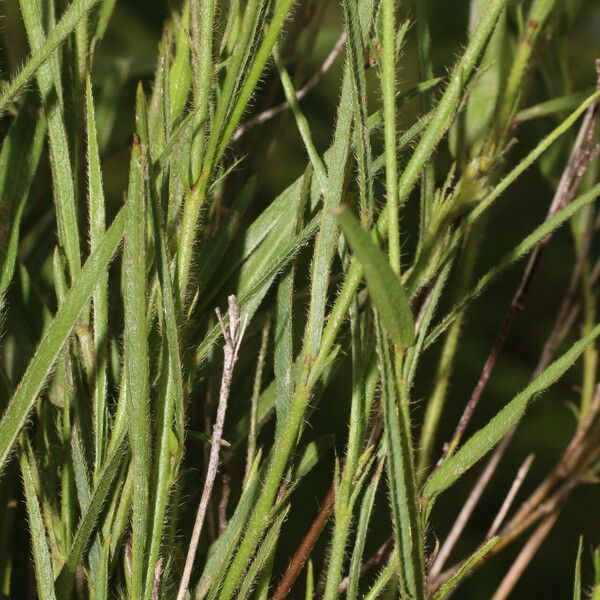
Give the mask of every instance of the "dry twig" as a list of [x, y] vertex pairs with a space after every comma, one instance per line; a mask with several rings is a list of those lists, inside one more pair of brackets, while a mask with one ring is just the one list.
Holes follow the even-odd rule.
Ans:
[[229, 305], [229, 329], [225, 324], [218, 308], [216, 310], [224, 339], [224, 363], [216, 419], [213, 429], [209, 462], [204, 486], [189, 546], [184, 569], [178, 593], [177, 600], [184, 600], [186, 595], [193, 565], [209, 501], [218, 469], [219, 456], [227, 404], [229, 396], [234, 368], [247, 323], [247, 318], [242, 319], [239, 312], [239, 307], [235, 295], [230, 295], [228, 299]]
[[[321, 79], [328, 71], [334, 63], [344, 46], [347, 33], [343, 32], [319, 68], [307, 82], [305, 85], [296, 92], [296, 100], [301, 101], [318, 84]], [[248, 130], [258, 125], [266, 122], [289, 109], [289, 103], [285, 101], [258, 114], [251, 118], [243, 124], [239, 126], [232, 136], [232, 141], [235, 141], [242, 137]]]

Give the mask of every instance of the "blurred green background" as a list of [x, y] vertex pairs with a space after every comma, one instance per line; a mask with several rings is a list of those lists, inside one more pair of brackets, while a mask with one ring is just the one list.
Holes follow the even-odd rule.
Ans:
[[[121, 75], [124, 84], [115, 96], [120, 105], [103, 160], [106, 189], [113, 207], [120, 203], [126, 182], [130, 138], [133, 127], [133, 90], [138, 79], [151, 81], [162, 25], [174, 4], [157, 0], [119, 0], [107, 34], [100, 48], [94, 80], [102, 92]], [[573, 264], [574, 250], [568, 228], [563, 228], [554, 238], [544, 256], [525, 309], [517, 321], [469, 431], [474, 431], [526, 384], [554, 318]], [[457, 559], [473, 549], [483, 538], [518, 468], [532, 447], [535, 451], [535, 461], [516, 502], [532, 490], [559, 457], [576, 424], [569, 402], [575, 398], [580, 375], [577, 367], [531, 408], [454, 555]], [[543, 546], [515, 590], [513, 598], [566, 598], [571, 594], [573, 566], [579, 535], [584, 532], [584, 580], [590, 581], [590, 549], [600, 544], [600, 485], [587, 485], [577, 488]], [[526, 105], [594, 85], [594, 60], [600, 56], [600, 0], [584, 0], [569, 35], [562, 34], [562, 23], [553, 24], [555, 44], [542, 44], [542, 52], [537, 55], [532, 85], [526, 92]], [[552, 197], [555, 178], [569, 148], [567, 138], [527, 172], [493, 210], [476, 272], [481, 273], [541, 221]], [[473, 387], [525, 266], [522, 262], [490, 288], [468, 312], [442, 427], [443, 439], [450, 434]], [[239, 170], [256, 168], [246, 150], [277, 132], [279, 141], [260, 168], [263, 172], [261, 187], [254, 209], [257, 213], [302, 172], [306, 164], [305, 153], [291, 118], [275, 125], [262, 126], [250, 133], [242, 144], [235, 147], [235, 157], [244, 158]], [[431, 0], [429, 6], [435, 75], [444, 76], [466, 37], [469, 2], [465, 0]], [[332, 478], [333, 452], [297, 492], [294, 502], [306, 508], [302, 515], [288, 521], [278, 554], [289, 557], [307, 528]], [[330, 141], [340, 80], [341, 58], [302, 103], [319, 149], [325, 149]], [[347, 375], [341, 371], [316, 407], [311, 436], [334, 433], [344, 442], [348, 406]], [[489, 598], [520, 548], [522, 540], [499, 555], [465, 583], [456, 597], [467, 599]], [[2, 60], [5, 69], [20, 63], [27, 50], [15, 0], [3, 0], [2, 5]], [[308, 76], [319, 66], [341, 32], [342, 12], [337, 0], [328, 1], [323, 26], [316, 40], [305, 71]], [[445, 496], [444, 510], [434, 510], [433, 529], [442, 541], [480, 470], [476, 469]], [[552, 117], [531, 122], [517, 130], [518, 143], [509, 157], [509, 163], [524, 155], [556, 122]], [[414, 27], [403, 50], [399, 73], [401, 88], [408, 89], [418, 82]], [[439, 348], [432, 349], [422, 365], [413, 398], [416, 421], [429, 390]], [[379, 496], [368, 555], [390, 534], [387, 502], [384, 491]], [[420, 110], [417, 99], [408, 103], [399, 114], [401, 128], [413, 123]], [[46, 244], [53, 246], [53, 222], [39, 222], [41, 213], [32, 211], [25, 226], [47, 227]], [[276, 85], [274, 93], [255, 98], [255, 110], [280, 101], [283, 95]], [[437, 162], [437, 175], [441, 180], [452, 161], [444, 143]], [[414, 214], [408, 214], [403, 225], [407, 253], [411, 248], [410, 229], [416, 218], [416, 201]], [[315, 566], [318, 572], [328, 536], [323, 535], [315, 553]], [[45, 254], [45, 248], [32, 248], [27, 257], [34, 265], [36, 253]], [[408, 3], [399, 2], [401, 13], [410, 14]], [[376, 75], [369, 75], [373, 90], [377, 90]], [[298, 57], [290, 56], [290, 69]], [[374, 91], [373, 106], [379, 99]], [[284, 569], [286, 560], [275, 568]]]

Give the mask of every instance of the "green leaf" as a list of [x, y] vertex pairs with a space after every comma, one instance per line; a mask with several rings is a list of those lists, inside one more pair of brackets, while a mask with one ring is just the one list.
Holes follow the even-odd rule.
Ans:
[[[146, 149], [135, 139], [132, 147], [127, 202], [129, 206], [123, 258], [125, 343], [125, 369], [127, 385], [128, 410], [137, 417], [129, 421], [129, 430], [134, 478], [132, 531], [132, 566], [131, 593], [134, 598], [143, 598], [145, 564], [147, 563], [146, 548], [149, 506], [148, 491], [150, 479], [150, 452], [149, 375], [148, 343], [146, 325], [146, 207], [145, 170]], [[141, 111], [138, 103], [138, 120]]]
[[35, 576], [36, 580], [38, 597], [41, 600], [56, 600], [51, 557], [48, 547], [45, 528], [30, 466], [27, 451], [23, 450], [20, 457], [20, 464], [23, 477], [23, 484], [31, 533], [31, 538]]
[[[104, 458], [106, 446], [106, 400], [107, 378], [106, 371], [108, 355], [108, 277], [105, 272], [99, 277], [98, 282], [93, 294], [93, 325], [94, 345], [96, 362], [95, 367], [95, 379], [93, 392], [95, 437], [95, 471], [99, 470]], [[87, 166], [88, 184], [89, 226], [90, 250], [94, 252], [106, 230], [106, 211], [96, 127], [94, 104], [91, 81], [89, 76], [86, 81], [86, 123], [88, 162]]]
[[[352, 91], [351, 100], [344, 105], [342, 110], [348, 113], [353, 113], [354, 125], [354, 143], [357, 162], [357, 181], [359, 192], [361, 221], [370, 223], [373, 212], [372, 201], [373, 197], [372, 188], [373, 184], [370, 171], [371, 163], [371, 151], [368, 124], [367, 104], [368, 98], [364, 65], [366, 40], [368, 36], [361, 27], [360, 9], [357, 5], [356, 0], [343, 0], [342, 5], [344, 16], [344, 23], [347, 33], [346, 42], [348, 57], [346, 72], [349, 71]], [[365, 2], [363, 11], [369, 4], [372, 11], [375, 4]], [[367, 14], [366, 9], [363, 16]]]
[[91, 296], [100, 275], [105, 272], [123, 236], [127, 210], [121, 210], [118, 214], [96, 250], [89, 257], [74, 284], [67, 294], [64, 301], [46, 331], [0, 422], [0, 469], [4, 466], [19, 433], [24, 426], [49, 374], [59, 354], [70, 335], [83, 308]]
[[406, 403], [399, 405], [405, 391], [400, 389], [396, 381], [390, 348], [379, 319], [376, 320], [378, 360], [380, 372], [385, 441], [387, 453], [386, 463], [392, 513], [392, 518], [399, 556], [398, 571], [402, 595], [413, 600], [423, 600], [425, 593], [425, 583], [424, 560], [422, 548], [423, 539], [420, 524], [421, 518], [417, 494], [410, 425]]
[[[81, 267], [81, 255], [76, 196], [70, 149], [62, 99], [60, 74], [58, 62], [50, 61], [39, 65], [36, 75], [48, 128], [50, 162], [52, 173], [59, 241], [64, 250], [67, 259], [72, 284]], [[60, 23], [54, 28], [52, 33], [46, 38], [43, 23], [41, 0], [19, 0], [29, 43], [35, 55], [45, 47], [45, 40], [50, 39], [61, 25]], [[63, 19], [77, 6], [94, 3], [75, 0], [68, 9]], [[85, 16], [85, 11], [79, 11], [79, 17]]]
[[333, 447], [335, 442], [335, 435], [323, 435], [313, 441], [308, 443], [304, 449], [296, 465], [294, 466], [292, 480], [298, 480], [306, 476], [330, 451]]
[[363, 268], [369, 291], [372, 300], [377, 309], [386, 331], [397, 346], [405, 348], [411, 346], [414, 342], [414, 326], [411, 308], [406, 294], [399, 279], [390, 266], [385, 256], [372, 240], [368, 232], [363, 229], [347, 207], [342, 206], [335, 213], [339, 224], [351, 248]]
[[189, 96], [192, 80], [192, 70], [190, 64], [190, 42], [189, 38], [190, 20], [190, 6], [187, 2], [183, 15], [180, 17], [179, 26], [175, 38], [175, 45], [176, 47], [175, 56], [168, 74], [170, 82], [169, 91], [169, 103], [170, 119], [172, 123], [180, 117], [184, 110]]
[[17, 255], [21, 218], [33, 179], [36, 172], [43, 147], [46, 124], [44, 119], [39, 117], [35, 122], [32, 116], [34, 95], [30, 94], [20, 109], [3, 142], [0, 156], [0, 298], [4, 295], [12, 279]]
[[444, 600], [450, 596], [462, 581], [476, 566], [500, 541], [500, 537], [492, 537], [463, 562], [453, 575], [441, 586], [431, 598], [431, 600]]
[[594, 572], [594, 587], [592, 591], [591, 598], [590, 600], [600, 600], [600, 546], [594, 550], [593, 558]]
[[349, 578], [346, 596], [346, 600], [356, 600], [358, 596], [360, 573], [363, 562], [363, 554], [367, 536], [369, 524], [375, 500], [375, 497], [383, 468], [383, 461], [381, 461], [369, 483], [362, 500], [359, 515], [358, 523], [356, 529], [356, 536], [353, 548], [348, 578]]
[[[499, 91], [503, 81], [503, 60], [506, 53], [506, 13], [502, 11], [483, 56], [474, 82], [470, 89], [463, 119], [456, 120], [450, 136], [451, 144], [455, 146], [453, 152], [456, 157], [456, 149], [457, 138], [461, 139], [465, 152], [470, 151], [470, 156], [478, 156], [481, 139], [487, 134], [496, 106], [496, 100], [499, 96]], [[480, 19], [483, 13], [488, 10], [488, 0], [470, 0], [470, 26], [473, 27]], [[459, 134], [459, 129], [464, 123], [464, 130]]]
[[295, 118], [297, 126], [311, 163], [320, 185], [324, 193], [327, 187], [328, 176], [326, 168], [320, 155], [314, 144], [309, 124], [307, 119], [301, 109], [298, 101], [291, 77], [281, 61], [278, 50], [274, 49], [273, 54], [287, 101]]
[[280, 430], [285, 425], [294, 388], [293, 331], [293, 293], [295, 269], [293, 263], [288, 268], [277, 289], [275, 313], [275, 343], [273, 359], [276, 391], [275, 395], [276, 421], [277, 429]]
[[[66, 10], [60, 20], [43, 41], [0, 96], [0, 114], [4, 113], [8, 105], [48, 59], [56, 49], [73, 31], [79, 22], [95, 4], [98, 0], [74, 0]], [[24, 17], [35, 9], [32, 5], [24, 4]]]
[[80, 519], [76, 533], [68, 555], [55, 583], [58, 599], [63, 600], [68, 600], [71, 594], [76, 573], [79, 564], [94, 532], [97, 520], [107, 499], [118, 488], [112, 484], [123, 460], [127, 446], [124, 430], [114, 441], [114, 449], [107, 458], [93, 490], [89, 501]]
[[559, 379], [571, 367], [584, 351], [587, 345], [600, 336], [600, 323], [587, 335], [574, 344], [568, 351], [546, 368], [537, 378], [512, 400], [481, 429], [474, 434], [458, 451], [441, 465], [428, 480], [423, 489], [423, 496], [430, 501], [452, 485], [467, 471], [499, 443], [510, 430], [517, 425], [525, 413], [527, 407], [534, 397], [545, 390]]
[[229, 521], [226, 529], [210, 548], [208, 559], [194, 595], [195, 600], [202, 600], [210, 590], [217, 590], [225, 574], [225, 568], [233, 553], [258, 496], [260, 489], [260, 482], [264, 469], [257, 472], [257, 465], [261, 456], [257, 456], [250, 474], [248, 478], [248, 482], [237, 505], [233, 515]]
[[519, 111], [515, 116], [514, 121], [519, 123], [530, 120], [550, 116], [559, 113], [573, 110], [595, 91], [593, 88], [587, 88], [583, 90], [569, 95], [551, 99]]
[[347, 106], [352, 100], [350, 72], [348, 66], [344, 71], [341, 94], [337, 112], [337, 123], [333, 144], [325, 156], [328, 174], [327, 183], [323, 193], [323, 209], [321, 213], [321, 220], [312, 258], [309, 314], [305, 332], [305, 351], [312, 356], [316, 355], [319, 346], [324, 324], [331, 269], [339, 233], [332, 210], [340, 204], [343, 193], [347, 165], [349, 160], [352, 119], [351, 111], [347, 110]]
[[[310, 239], [316, 231], [319, 220], [318, 213], [295, 237], [285, 239], [274, 248], [270, 248], [268, 259], [263, 260], [258, 271], [251, 274], [252, 281], [246, 284], [244, 290], [240, 289], [238, 293], [239, 302], [250, 321], [262, 300], [272, 285], [278, 273], [290, 264], [300, 250]], [[214, 344], [220, 339], [221, 333], [219, 325], [215, 325], [206, 335], [196, 350], [195, 360], [198, 365], [203, 361]], [[227, 316], [224, 316], [225, 322], [227, 322]]]
[[[171, 259], [168, 252], [166, 231], [162, 218], [163, 208], [157, 193], [151, 190], [153, 226], [155, 237], [156, 258], [162, 303], [167, 354], [167, 362], [161, 375], [159, 410], [153, 486], [155, 490], [145, 588], [145, 597], [149, 599], [152, 593], [156, 565], [158, 561], [166, 521], [165, 516], [171, 487], [175, 482], [182, 453], [180, 449], [184, 436], [184, 398], [183, 367], [180, 352], [180, 341], [178, 327], [178, 317], [170, 270]], [[177, 447], [173, 448], [172, 438]]]

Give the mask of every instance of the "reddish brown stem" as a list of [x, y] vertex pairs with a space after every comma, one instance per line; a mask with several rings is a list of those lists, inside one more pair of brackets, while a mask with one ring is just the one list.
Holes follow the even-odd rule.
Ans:
[[271, 600], [283, 600], [288, 596], [311, 553], [313, 548], [319, 537], [332, 512], [335, 499], [335, 493], [333, 483], [329, 488], [321, 504], [318, 512], [314, 520], [297, 549], [280, 581], [276, 590]]

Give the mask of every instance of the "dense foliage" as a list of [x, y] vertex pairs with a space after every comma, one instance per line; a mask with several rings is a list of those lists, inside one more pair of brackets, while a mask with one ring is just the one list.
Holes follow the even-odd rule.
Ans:
[[[576, 38], [600, 13], [597, 3], [580, 0], [412, 0], [184, 0], [158, 6], [159, 39], [144, 38], [143, 18], [126, 0], [4, 0], [0, 100], [0, 308], [3, 318], [0, 359], [0, 596], [17, 600], [109, 599], [388, 598], [508, 597], [523, 576], [581, 484], [596, 484], [600, 469], [600, 387], [597, 370], [597, 247], [599, 181], [600, 41], [598, 26], [579, 52]], [[498, 402], [490, 403], [485, 392], [542, 267], [544, 250], [561, 234], [563, 252], [552, 260], [561, 283], [543, 298], [552, 319], [529, 312], [528, 341], [540, 358], [511, 373]], [[600, 599], [600, 551], [592, 552], [598, 519], [589, 513], [578, 550], [564, 546], [559, 560], [572, 597]], [[521, 429], [545, 413], [549, 388], [570, 377], [558, 400], [570, 406], [547, 433], [556, 442], [541, 471], [528, 472], [545, 440]], [[467, 320], [474, 309], [498, 330], [491, 340], [482, 331], [478, 352], [468, 350]], [[467, 354], [475, 365], [466, 399], [450, 384]], [[443, 33], [453, 10], [463, 15], [461, 45]], [[469, 591], [469, 579], [496, 565], [485, 592]], [[508, 275], [513, 298], [494, 292]], [[470, 519], [483, 502], [483, 526]], [[498, 467], [510, 452], [518, 467]], [[482, 502], [491, 485], [497, 494]]]

